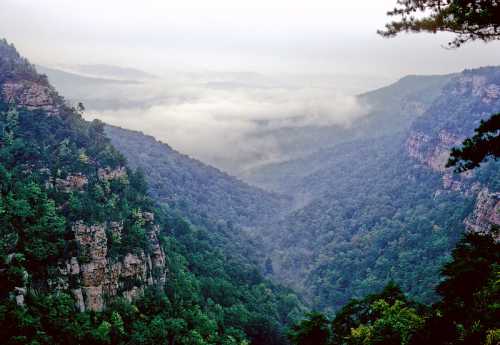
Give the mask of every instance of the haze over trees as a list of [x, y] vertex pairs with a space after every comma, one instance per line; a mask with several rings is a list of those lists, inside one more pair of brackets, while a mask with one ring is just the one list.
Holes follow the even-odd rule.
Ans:
[[[266, 191], [191, 158], [142, 133], [85, 120], [83, 103], [71, 108], [42, 74], [3, 39], [0, 46], [0, 342], [8, 344], [236, 345], [500, 345], [500, 162], [496, 161], [499, 153], [500, 67], [483, 67], [447, 75], [405, 77], [393, 84], [355, 97], [355, 108], [368, 110], [347, 125], [341, 121], [307, 122], [306, 115], [279, 118], [286, 124], [274, 129], [289, 150], [279, 162], [257, 165], [243, 176]], [[498, 37], [497, 1], [422, 1], [400, 0], [390, 15], [401, 17], [380, 34], [391, 37], [401, 32], [450, 31], [459, 35], [450, 45], [456, 47], [473, 40], [491, 41]], [[125, 75], [143, 80], [156, 78], [139, 70], [87, 64], [79, 69], [93, 77], [45, 69], [69, 88], [79, 82], [88, 93], [98, 86], [139, 85]], [[259, 118], [257, 128], [267, 124]], [[224, 88], [239, 86], [222, 83]]]
[[[453, 260], [445, 265], [441, 272], [444, 278], [436, 289], [441, 299], [430, 307], [409, 303], [403, 293], [391, 283], [379, 295], [371, 295], [362, 300], [352, 300], [331, 321], [320, 314], [314, 314], [291, 329], [290, 337], [295, 344], [461, 344], [500, 344], [500, 316], [498, 306], [499, 294], [500, 260], [498, 244], [499, 228], [493, 224], [485, 233], [467, 233], [453, 251]], [[397, 8], [387, 14], [391, 16], [401, 16], [400, 20], [388, 24], [385, 31], [378, 31], [384, 36], [391, 37], [401, 32], [427, 32], [448, 31], [459, 34], [449, 45], [455, 48], [466, 42], [478, 39], [489, 41], [499, 38], [500, 5], [495, 1], [427, 1], [399, 0]], [[482, 121], [473, 137], [464, 141], [462, 148], [454, 148], [446, 166], [457, 166], [457, 172], [478, 168], [480, 163], [492, 156], [495, 160], [499, 155], [499, 123], [497, 114], [486, 121]], [[448, 109], [439, 116], [449, 130], [450, 116], [453, 120], [474, 115], [466, 113], [467, 107], [451, 107], [456, 113]], [[415, 124], [414, 129], [422, 129], [426, 127], [421, 120]], [[416, 18], [415, 13], [425, 14]], [[447, 136], [440, 130], [440, 137]], [[427, 126], [428, 131], [436, 130]]]
[[[0, 97], [0, 336], [4, 344], [235, 344], [287, 344], [284, 327], [302, 313], [302, 303], [292, 291], [273, 284], [263, 278], [256, 265], [223, 250], [219, 230], [193, 226], [175, 212], [162, 207], [148, 196], [148, 187], [143, 174], [128, 167], [125, 159], [111, 144], [104, 132], [103, 122], [86, 122], [78, 110], [67, 107], [43, 77], [5, 41], [0, 41], [0, 89], [5, 90], [6, 85], [20, 85], [28, 96], [22, 99], [14, 92], [11, 98]], [[33, 90], [48, 97], [37, 98], [32, 95]]]
[[[398, 0], [397, 5], [393, 10], [388, 12], [388, 16], [400, 18], [387, 24], [385, 30], [378, 30], [379, 34], [385, 37], [393, 37], [403, 32], [428, 32], [432, 33], [443, 32], [450, 32], [456, 34], [455, 39], [447, 44], [452, 48], [458, 48], [465, 43], [477, 40], [488, 42], [500, 40], [500, 3], [495, 0], [422, 0]], [[484, 123], [477, 129], [474, 138], [465, 140], [462, 149], [453, 149], [447, 166], [457, 166], [457, 171], [464, 171], [478, 166], [483, 161], [491, 157], [496, 158], [500, 156], [498, 149], [500, 138], [500, 122], [497, 115], [493, 115], [491, 119]]]

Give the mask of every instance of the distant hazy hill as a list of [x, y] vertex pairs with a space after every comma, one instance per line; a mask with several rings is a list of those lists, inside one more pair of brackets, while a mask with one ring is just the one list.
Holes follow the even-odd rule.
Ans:
[[80, 74], [65, 71], [58, 69], [51, 68], [43, 66], [37, 65], [36, 68], [39, 73], [47, 75], [50, 79], [55, 85], [60, 85], [63, 87], [69, 87], [77, 83], [78, 87], [84, 86], [88, 87], [100, 85], [105, 84], [135, 84], [140, 82], [133, 80], [117, 79], [101, 77], [92, 77]]
[[[443, 76], [408, 76], [391, 85], [358, 96], [358, 101], [370, 109], [368, 114], [358, 120], [349, 127], [341, 126], [289, 128], [275, 133], [280, 144], [292, 157], [301, 152], [308, 152], [302, 158], [283, 162], [260, 166], [245, 172], [241, 177], [246, 181], [271, 190], [287, 193], [287, 186], [294, 186], [294, 181], [321, 169], [324, 164], [328, 164], [329, 160], [325, 160], [321, 158], [323, 151], [339, 144], [391, 135], [408, 129], [414, 119], [421, 115], [430, 104], [440, 95], [442, 88], [454, 75], [445, 75]], [[296, 194], [292, 189], [291, 194]], [[313, 160], [315, 164], [310, 164]]]
[[119, 74], [121, 68], [112, 66], [106, 66], [110, 69], [116, 72], [118, 76], [108, 73], [97, 73], [98, 69], [95, 69], [96, 74], [85, 73], [76, 71], [72, 72], [64, 71], [60, 69], [37, 66], [37, 70], [42, 74], [46, 75], [51, 83], [63, 94], [66, 99], [72, 103], [83, 102], [86, 108], [92, 111], [98, 111], [122, 109], [140, 109], [155, 103], [157, 100], [157, 95], [152, 95], [147, 92], [148, 87], [145, 83], [145, 80], [140, 72]]
[[85, 65], [77, 65], [72, 67], [73, 71], [92, 76], [99, 76], [108, 78], [123, 79], [141, 80], [142, 79], [152, 79], [157, 77], [153, 75], [138, 69], [111, 65], [101, 64], [89, 64]]

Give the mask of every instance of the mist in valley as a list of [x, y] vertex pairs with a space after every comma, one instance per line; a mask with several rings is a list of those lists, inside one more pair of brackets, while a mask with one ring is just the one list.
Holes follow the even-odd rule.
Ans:
[[498, 1], [426, 0], [250, 0], [141, 0], [0, 0], [0, 339], [7, 344], [343, 345], [348, 344], [441, 345], [500, 344], [499, 302], [500, 250], [500, 5]]
[[[219, 0], [205, 6], [194, 0], [180, 4], [158, 1], [119, 1], [70, 3], [58, 0], [40, 2], [5, 0], [0, 5], [0, 27], [6, 36], [12, 39], [23, 53], [28, 54], [71, 103], [83, 102], [86, 107], [85, 117], [136, 130], [152, 135], [178, 150], [236, 175], [243, 175], [254, 167], [305, 155], [328, 144], [324, 134], [317, 136], [313, 128], [346, 127], [369, 112], [369, 106], [358, 102], [356, 95], [387, 85], [409, 74], [442, 74], [496, 62], [500, 52], [499, 47], [475, 44], [458, 51], [441, 49], [451, 35], [413, 36], [386, 41], [374, 33], [386, 22], [385, 12], [393, 5], [391, 0], [353, 2], [315, 0], [302, 7], [285, 1], [244, 3]], [[21, 14], [26, 20], [22, 26], [12, 20]]]

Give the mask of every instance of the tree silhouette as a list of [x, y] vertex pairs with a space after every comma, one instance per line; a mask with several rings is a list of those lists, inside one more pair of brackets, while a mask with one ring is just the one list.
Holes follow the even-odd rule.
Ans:
[[[428, 32], [432, 33], [443, 32], [450, 32], [456, 34], [456, 38], [447, 44], [452, 48], [458, 48], [463, 44], [471, 41], [480, 40], [486, 42], [500, 39], [500, 0], [397, 0], [396, 7], [386, 15], [399, 18], [385, 25], [385, 30], [376, 31], [384, 37], [393, 37], [403, 32]], [[466, 139], [463, 143], [461, 148], [453, 148], [447, 166], [456, 166], [456, 171], [461, 172], [478, 167], [480, 163], [491, 157], [497, 159], [500, 154], [500, 117], [497, 113], [475, 130], [476, 134], [471, 138]]]
[[444, 32], [450, 32], [456, 34], [455, 39], [448, 43], [450, 47], [458, 47], [467, 42], [476, 40], [489, 41], [500, 39], [500, 1], [496, 0], [398, 0], [395, 8], [387, 13], [390, 17], [398, 17], [398, 19], [385, 25], [385, 30], [379, 30], [378, 33], [385, 37], [393, 37], [402, 32], [427, 32], [431, 33]]

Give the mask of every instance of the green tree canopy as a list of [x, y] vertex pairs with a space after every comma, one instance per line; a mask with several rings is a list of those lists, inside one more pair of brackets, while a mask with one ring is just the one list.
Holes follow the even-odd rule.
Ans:
[[293, 326], [289, 334], [289, 337], [293, 344], [300, 345], [324, 345], [329, 344], [330, 333], [329, 322], [325, 315], [316, 312], [312, 312], [308, 314], [306, 319]]

